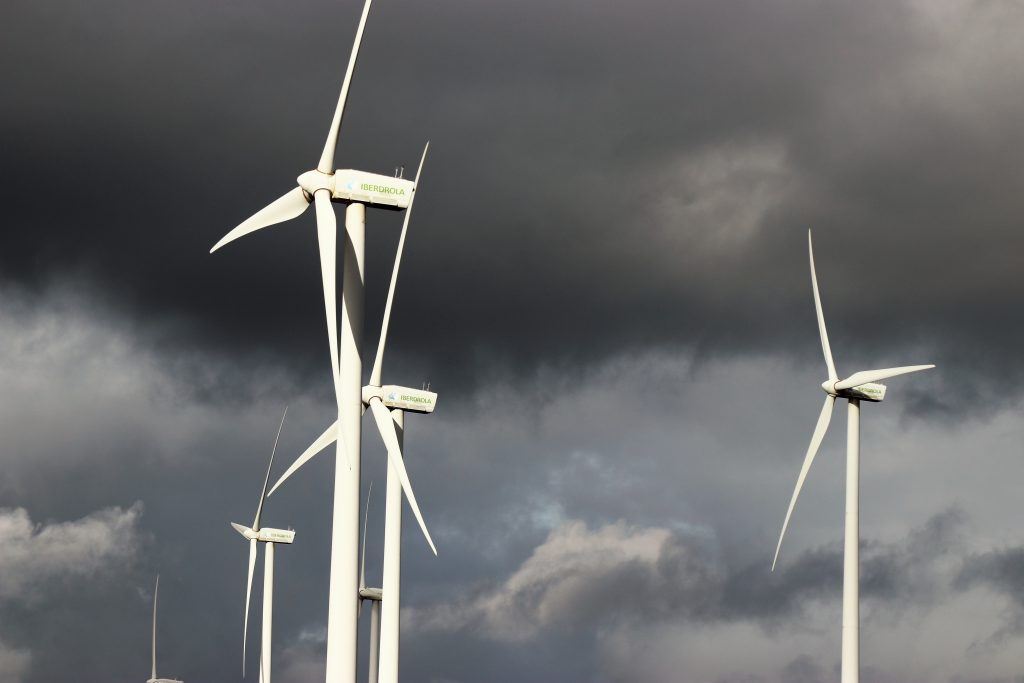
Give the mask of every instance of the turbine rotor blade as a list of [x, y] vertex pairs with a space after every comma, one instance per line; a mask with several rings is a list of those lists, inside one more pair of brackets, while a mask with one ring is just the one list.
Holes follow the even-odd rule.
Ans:
[[882, 380], [901, 375], [930, 369], [935, 367], [933, 364], [925, 365], [907, 366], [891, 368], [862, 371], [855, 373], [849, 377], [835, 384], [835, 390], [841, 390], [846, 389], [872, 382], [878, 382]]
[[[364, 515], [363, 534], [362, 533], [360, 568], [359, 585], [360, 591], [365, 587], [365, 557], [369, 507], [370, 505], [370, 499], [372, 492], [372, 480], [369, 486]], [[362, 600], [360, 598], [360, 608]]]
[[835, 367], [827, 334], [816, 276], [810, 230], [808, 232], [808, 242], [811, 274], [812, 278], [812, 285], [817, 317], [822, 348], [829, 375], [829, 380], [836, 381], [838, 377]]
[[330, 193], [325, 190], [315, 193], [315, 204], [323, 286], [333, 380], [336, 398], [340, 406], [340, 378], [337, 325], [336, 280], [336, 253], [337, 223], [333, 208], [330, 202]]
[[302, 214], [309, 205], [309, 201], [301, 187], [296, 187], [249, 218], [228, 233], [210, 249], [211, 254], [223, 246], [243, 236], [262, 228], [277, 224], [294, 218]]
[[784, 521], [773, 560], [772, 567], [773, 572], [778, 558], [782, 542], [796, 502], [804, 481], [816, 455], [830, 422], [835, 400], [835, 396], [827, 395], [802, 466], [796, 484]]
[[246, 591], [246, 599], [244, 615], [243, 638], [243, 660], [242, 665], [243, 679], [245, 675], [245, 668], [247, 637], [247, 627], [253, 576], [257, 553], [257, 543], [256, 539], [250, 539], [250, 545], [248, 567], [248, 575]]
[[437, 551], [422, 516], [417, 503], [408, 477], [393, 420], [389, 411], [383, 404], [380, 399], [375, 397], [370, 402], [370, 407], [389, 456], [389, 464], [394, 467], [398, 476], [403, 490], [416, 519], [431, 549], [436, 557]]
[[[268, 497], [273, 494], [282, 483], [286, 480], [297, 470], [313, 457], [322, 451], [329, 445], [338, 439], [338, 423], [334, 422], [299, 456], [273, 486], [269, 492]], [[344, 448], [343, 442], [341, 447]]]
[[156, 629], [157, 607], [159, 584], [159, 575], [158, 573], [156, 580], [154, 592], [154, 596], [152, 634], [152, 679], [156, 679]]
[[[361, 539], [359, 586], [360, 593], [365, 587], [365, 557], [368, 519], [368, 515], [373, 483], [371, 479], [369, 486], [364, 516], [363, 532]], [[361, 618], [362, 607], [364, 600], [361, 594], [357, 604], [357, 618]]]
[[288, 408], [286, 405], [275, 440], [262, 491], [254, 523], [252, 529], [258, 532], [261, 528], [261, 516], [264, 503], [267, 493], [267, 488], [272, 468], [274, 458], [279, 441], [280, 436], [287, 413]]
[[238, 523], [230, 522], [231, 526], [241, 535], [245, 538], [249, 538], [245, 533], [252, 530]]
[[343, 82], [338, 102], [318, 167], [320, 171], [330, 174], [334, 171], [333, 164], [337, 141], [342, 121], [363, 34], [372, 0], [366, 0], [357, 30], [352, 50]]
[[415, 188], [409, 202], [405, 215], [402, 229], [396, 252], [392, 276], [388, 293], [377, 351], [371, 374], [370, 381], [370, 386], [381, 386], [382, 362], [399, 269], [413, 206], [423, 167], [429, 146], [429, 141], [424, 149], [415, 180]]

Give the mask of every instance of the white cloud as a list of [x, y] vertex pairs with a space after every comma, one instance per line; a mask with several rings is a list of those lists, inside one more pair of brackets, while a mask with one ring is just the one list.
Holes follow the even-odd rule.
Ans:
[[142, 503], [137, 503], [127, 509], [116, 507], [100, 510], [76, 521], [34, 524], [25, 508], [0, 509], [0, 538], [4, 538], [4, 548], [0, 556], [0, 601], [30, 601], [38, 597], [48, 582], [56, 580], [87, 579], [114, 568], [122, 567], [136, 556], [142, 540], [138, 525], [142, 512]]

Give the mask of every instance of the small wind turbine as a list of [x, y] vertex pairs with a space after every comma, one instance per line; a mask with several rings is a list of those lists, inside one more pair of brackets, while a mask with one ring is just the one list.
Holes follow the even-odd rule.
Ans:
[[152, 640], [152, 661], [151, 678], [145, 683], [182, 683], [182, 681], [174, 679], [157, 678], [156, 667], [156, 634], [157, 608], [159, 584], [159, 575], [157, 575], [154, 592], [153, 605]]
[[[302, 214], [311, 203], [315, 204], [319, 248], [332, 371], [337, 406], [336, 453], [327, 634], [326, 680], [333, 681], [354, 681], [356, 660], [358, 597], [352, 589], [357, 580], [356, 556], [359, 540], [359, 463], [362, 406], [359, 401], [362, 375], [361, 345], [363, 329], [365, 225], [365, 206], [402, 211], [411, 203], [416, 184], [404, 179], [348, 169], [334, 171], [334, 155], [360, 45], [372, 0], [365, 1], [333, 120], [317, 168], [298, 175], [298, 186], [237, 226], [216, 244], [210, 252], [250, 232], [294, 218]], [[336, 304], [336, 261], [337, 223], [331, 201], [346, 203], [340, 345]], [[340, 467], [343, 453], [349, 468]]]
[[856, 372], [845, 379], [839, 379], [833, 360], [826, 330], [814, 265], [810, 231], [808, 241], [813, 291], [821, 342], [829, 377], [821, 386], [827, 395], [802, 466], [783, 524], [772, 565], [774, 571], [783, 539], [801, 488], [829, 425], [836, 398], [848, 400], [848, 422], [844, 554], [841, 674], [841, 683], [858, 683], [859, 677], [859, 443], [860, 401], [881, 402], [884, 398], [887, 387], [876, 382], [893, 377], [932, 368], [935, 365], [917, 365]]
[[273, 594], [274, 545], [278, 543], [292, 544], [295, 535], [295, 531], [270, 528], [261, 526], [261, 517], [274, 457], [287, 411], [286, 407], [278, 430], [252, 528], [232, 522], [231, 526], [240, 534], [249, 541], [248, 577], [247, 581], [243, 633], [243, 653], [242, 672], [245, 677], [247, 626], [254, 570], [256, 561], [258, 543], [264, 543], [264, 575], [260, 678], [263, 683], [271, 683], [272, 616]]

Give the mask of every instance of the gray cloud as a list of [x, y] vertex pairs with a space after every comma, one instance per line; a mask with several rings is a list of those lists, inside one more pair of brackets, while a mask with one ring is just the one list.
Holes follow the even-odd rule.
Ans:
[[[736, 568], [715, 559], [699, 542], [666, 528], [637, 528], [619, 522], [592, 530], [579, 521], [568, 521], [555, 528], [517, 569], [497, 584], [465, 592], [441, 604], [407, 610], [406, 623], [416, 631], [455, 631], [512, 643], [535, 639], [548, 632], [599, 631], [617, 623], [755, 621], [769, 629], [790, 628], [803, 617], [811, 601], [833, 600], [841, 591], [842, 551], [837, 545], [808, 551], [772, 575], [763, 563]], [[934, 517], [899, 543], [864, 543], [861, 578], [863, 599], [895, 612], [940, 600], [949, 590], [949, 575], [940, 560], [963, 551], [959, 536], [963, 520], [961, 511], [951, 510]]]
[[0, 640], [0, 676], [5, 681], [12, 683], [22, 683], [25, 679], [24, 677], [30, 668], [32, 659], [30, 650], [9, 647]]

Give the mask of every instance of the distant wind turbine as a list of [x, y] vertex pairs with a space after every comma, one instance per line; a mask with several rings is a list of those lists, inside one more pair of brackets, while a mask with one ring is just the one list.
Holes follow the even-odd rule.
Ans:
[[179, 680], [173, 679], [157, 678], [156, 667], [156, 635], [157, 609], [159, 585], [159, 575], [157, 575], [154, 592], [153, 601], [152, 639], [152, 661], [151, 678], [145, 683], [183, 683]]
[[826, 329], [815, 270], [810, 231], [808, 241], [813, 292], [822, 347], [829, 378], [821, 385], [826, 397], [797, 481], [783, 524], [772, 565], [774, 571], [786, 530], [803, 483], [829, 425], [836, 399], [841, 398], [848, 400], [848, 420], [844, 560], [842, 621], [841, 683], [859, 683], [859, 465], [860, 401], [880, 402], [885, 398], [886, 386], [876, 383], [888, 378], [933, 368], [935, 365], [916, 365], [856, 372], [845, 379], [839, 379], [833, 360]]
[[273, 600], [274, 546], [278, 543], [292, 544], [295, 536], [295, 531], [263, 527], [261, 523], [263, 508], [267, 493], [267, 488], [277, 446], [287, 412], [286, 406], [276, 437], [252, 528], [232, 522], [231, 526], [249, 542], [248, 577], [247, 581], [243, 628], [242, 672], [244, 678], [245, 672], [248, 619], [253, 577], [256, 560], [258, 543], [264, 543], [264, 574], [260, 676], [262, 683], [271, 683], [272, 621]]

